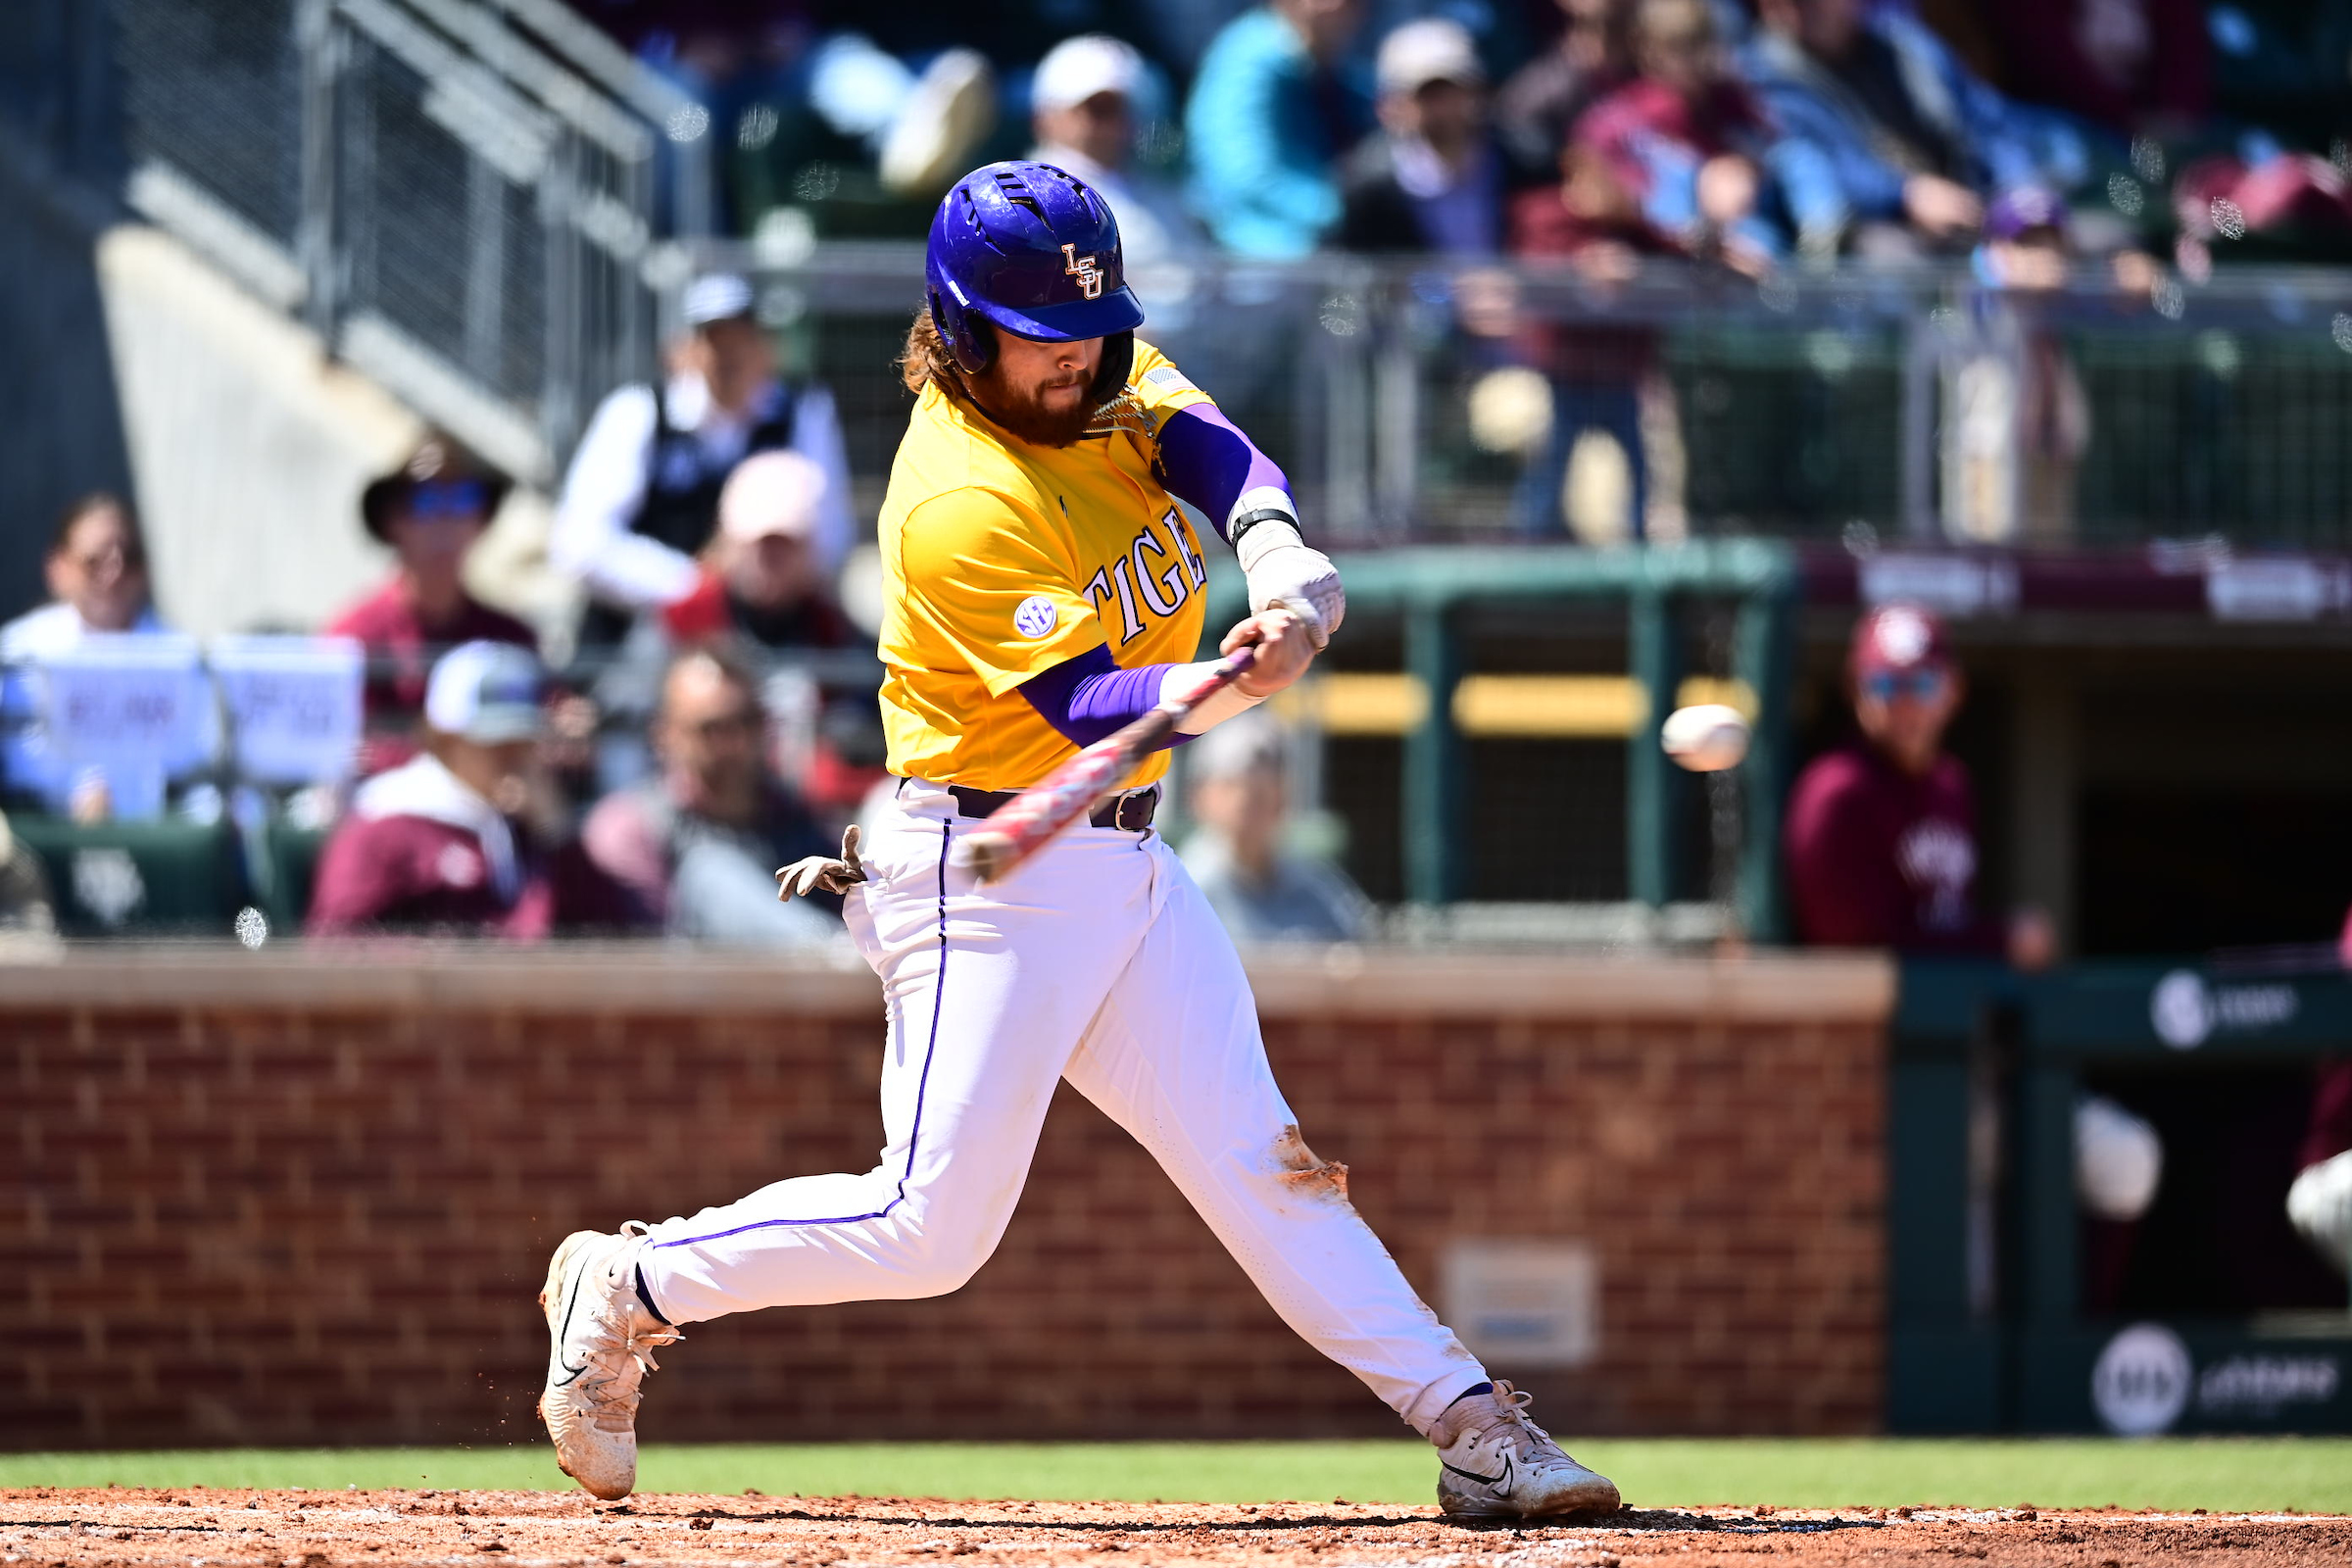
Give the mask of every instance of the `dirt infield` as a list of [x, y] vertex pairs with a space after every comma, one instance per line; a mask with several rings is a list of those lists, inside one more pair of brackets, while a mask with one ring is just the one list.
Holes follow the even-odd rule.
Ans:
[[1937, 1565], [1976, 1559], [1993, 1568], [2125, 1568], [2193, 1560], [2205, 1568], [2316, 1568], [2352, 1562], [2352, 1518], [2300, 1515], [2160, 1515], [2103, 1511], [1652, 1509], [1542, 1528], [1466, 1528], [1442, 1522], [1432, 1509], [1328, 1503], [1243, 1505], [980, 1502], [895, 1498], [655, 1495], [604, 1506], [583, 1495], [535, 1493], [161, 1491], [34, 1489], [0, 1493], [0, 1568], [297, 1568], [413, 1563], [559, 1568], [753, 1565], [826, 1568], [962, 1562], [1034, 1568], [1069, 1563], [1387, 1565], [1402, 1568], [1758, 1568], [1821, 1564]]

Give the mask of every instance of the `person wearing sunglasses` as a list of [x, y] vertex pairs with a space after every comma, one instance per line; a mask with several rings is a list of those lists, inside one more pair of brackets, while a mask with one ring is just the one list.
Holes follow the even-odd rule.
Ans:
[[1965, 684], [1937, 617], [1916, 606], [1894, 605], [1872, 610], [1857, 624], [1847, 657], [1847, 683], [1859, 738], [1815, 760], [1799, 777], [1786, 820], [1784, 841], [1796, 932], [1807, 945], [1888, 948], [1898, 952], [2005, 955], [2022, 968], [2043, 968], [2054, 956], [2054, 933], [2045, 912], [2026, 909], [2005, 925], [1981, 916], [1974, 890], [1980, 856], [1972, 790], [1966, 766], [1944, 749], [1944, 736], [1965, 696]]
[[[1809, 945], [1890, 949], [1900, 954], [2004, 956], [2020, 970], [2043, 969], [2055, 958], [2055, 930], [2045, 910], [2021, 907], [2005, 923], [1980, 914], [1973, 888], [1980, 856], [1967, 767], [1943, 748], [1944, 736], [1965, 696], [1965, 684], [1937, 618], [1918, 606], [1891, 605], [1869, 612], [1857, 625], [1848, 651], [1847, 679], [1859, 739], [1812, 761], [1795, 786], [1786, 823], [1785, 846], [1797, 935]], [[2086, 1092], [2074, 1104], [2074, 1148], [2086, 1310], [2121, 1311], [2140, 1220], [2154, 1200], [2165, 1170], [2165, 1141], [2156, 1126], [2129, 1105]]]
[[403, 763], [416, 755], [416, 725], [424, 710], [428, 675], [435, 658], [457, 645], [478, 641], [513, 645], [537, 655], [537, 636], [528, 624], [479, 602], [464, 584], [465, 564], [505, 499], [511, 482], [457, 441], [437, 431], [426, 436], [400, 466], [370, 482], [361, 497], [362, 519], [369, 535], [392, 550], [395, 565], [390, 579], [334, 616], [323, 629], [329, 635], [354, 637], [367, 647], [366, 729], [359, 770], [364, 777]]

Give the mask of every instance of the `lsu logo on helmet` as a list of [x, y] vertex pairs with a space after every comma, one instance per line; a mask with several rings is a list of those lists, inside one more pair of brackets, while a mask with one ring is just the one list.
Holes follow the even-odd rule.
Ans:
[[1095, 256], [1091, 254], [1083, 258], [1076, 255], [1074, 243], [1065, 242], [1061, 246], [1065, 260], [1064, 272], [1075, 278], [1085, 299], [1094, 300], [1101, 296], [1105, 280], [1103, 272], [1098, 268]]

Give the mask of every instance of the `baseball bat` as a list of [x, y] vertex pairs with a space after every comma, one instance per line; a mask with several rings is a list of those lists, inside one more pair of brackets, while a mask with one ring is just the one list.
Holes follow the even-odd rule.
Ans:
[[997, 881], [1024, 862], [1071, 823], [1084, 816], [1192, 711], [1250, 668], [1255, 660], [1255, 646], [1246, 646], [1224, 659], [1189, 688], [1166, 699], [1149, 712], [1088, 748], [1010, 800], [963, 841], [959, 857], [982, 884]]

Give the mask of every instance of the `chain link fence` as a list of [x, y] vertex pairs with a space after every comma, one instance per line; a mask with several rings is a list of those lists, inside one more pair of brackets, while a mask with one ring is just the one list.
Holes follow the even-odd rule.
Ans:
[[707, 226], [704, 127], [687, 99], [650, 75], [555, 0], [113, 0], [134, 208], [202, 250], [269, 302], [306, 318], [344, 358], [522, 477], [548, 482], [598, 396], [653, 363], [662, 301], [682, 279], [680, 254], [655, 231], [660, 186], [670, 184], [675, 225], [689, 236]]

